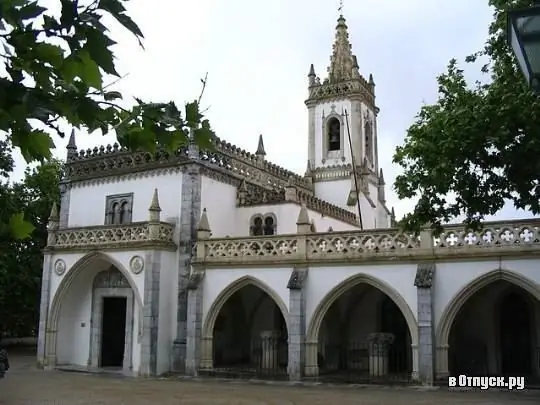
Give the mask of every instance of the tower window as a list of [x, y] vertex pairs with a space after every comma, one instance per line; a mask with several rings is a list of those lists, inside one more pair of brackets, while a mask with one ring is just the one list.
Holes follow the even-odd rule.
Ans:
[[272, 216], [267, 216], [264, 221], [264, 235], [274, 235], [274, 231], [275, 227], [274, 220]]
[[263, 215], [259, 214], [254, 215], [251, 219], [250, 224], [250, 236], [260, 236], [264, 235], [268, 236], [276, 234], [277, 223], [277, 219], [274, 214], [271, 213]]
[[263, 224], [263, 220], [261, 216], [257, 216], [253, 218], [252, 217], [250, 233], [253, 236], [259, 236], [263, 235], [263, 228], [264, 228]]
[[132, 222], [133, 193], [127, 194], [106, 196], [106, 207], [105, 224], [109, 225], [113, 225], [128, 224]]
[[337, 118], [333, 117], [328, 120], [328, 134], [327, 132], [328, 140], [328, 151], [339, 151], [341, 148], [341, 130], [340, 126], [341, 126], [340, 122]]
[[364, 127], [365, 137], [365, 154], [370, 163], [373, 163], [373, 130], [372, 125], [370, 121], [366, 120]]

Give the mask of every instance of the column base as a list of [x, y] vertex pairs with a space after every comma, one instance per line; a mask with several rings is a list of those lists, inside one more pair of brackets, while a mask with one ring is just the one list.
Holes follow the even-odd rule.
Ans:
[[319, 375], [319, 367], [316, 365], [311, 365], [309, 366], [305, 366], [304, 371], [304, 375], [307, 377], [318, 377]]
[[388, 357], [385, 353], [384, 355], [369, 355], [369, 372], [370, 376], [375, 377], [382, 377], [388, 375]]
[[173, 360], [172, 364], [173, 368], [173, 371], [178, 372], [184, 372], [185, 370], [186, 341], [175, 340], [173, 343]]
[[261, 340], [261, 347], [262, 351], [261, 362], [261, 368], [264, 370], [272, 370], [277, 368], [278, 364], [278, 353], [277, 340], [280, 332], [274, 331], [265, 331], [260, 334]]

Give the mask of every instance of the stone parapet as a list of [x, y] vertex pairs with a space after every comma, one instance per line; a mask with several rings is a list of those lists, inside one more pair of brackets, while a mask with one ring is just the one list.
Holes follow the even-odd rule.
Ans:
[[150, 222], [138, 222], [127, 225], [112, 225], [96, 226], [50, 230], [49, 235], [49, 242], [45, 250], [51, 251], [70, 250], [107, 249], [157, 247], [172, 249], [176, 249], [176, 245], [173, 240], [174, 225], [169, 223], [161, 222], [154, 223]]
[[416, 235], [405, 233], [396, 228], [323, 233], [312, 233], [304, 235], [295, 234], [241, 238], [215, 238], [199, 241], [200, 247], [197, 251], [204, 252], [203, 256], [199, 255], [197, 261], [206, 265], [254, 265], [266, 262], [279, 263], [326, 263], [360, 261], [392, 261], [396, 259], [417, 261], [471, 257], [514, 256], [540, 251], [540, 220], [536, 219], [525, 220], [486, 222], [481, 230], [469, 230], [463, 225], [453, 225], [445, 226], [441, 235], [435, 237], [428, 230]]

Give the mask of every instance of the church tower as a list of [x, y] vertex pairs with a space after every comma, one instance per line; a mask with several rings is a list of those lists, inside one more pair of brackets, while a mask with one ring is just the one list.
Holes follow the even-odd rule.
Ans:
[[371, 73], [367, 81], [360, 73], [357, 58], [352, 52], [346, 21], [342, 14], [337, 21], [334, 44], [326, 79], [321, 80], [315, 72], [315, 67], [311, 65], [308, 76], [309, 82], [309, 96], [305, 103], [308, 108], [309, 123], [308, 128], [308, 165], [307, 174], [313, 179], [316, 196], [334, 204], [361, 214], [361, 226], [366, 229], [390, 227], [391, 213], [385, 206], [384, 179], [378, 161], [376, 117], [379, 111], [375, 103], [375, 84]]

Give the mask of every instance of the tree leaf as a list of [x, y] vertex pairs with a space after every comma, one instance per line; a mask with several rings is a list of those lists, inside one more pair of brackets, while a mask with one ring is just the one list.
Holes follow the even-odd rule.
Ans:
[[24, 239], [30, 237], [35, 228], [32, 224], [24, 219], [24, 213], [18, 213], [13, 215], [12, 215], [9, 221], [9, 229], [13, 238], [18, 239]]
[[45, 11], [47, 10], [46, 8], [39, 6], [37, 1], [30, 3], [20, 9], [19, 10], [19, 16], [22, 20], [26, 20], [38, 17], [39, 16]]
[[108, 101], [110, 101], [123, 98], [122, 97], [122, 95], [120, 92], [116, 91], [112, 91], [104, 93], [104, 99]]
[[185, 119], [188, 126], [188, 127], [192, 128], [196, 128], [199, 124], [202, 117], [202, 114], [199, 113], [199, 107], [197, 101], [194, 101], [190, 103], [186, 103], [185, 108]]
[[84, 48], [99, 67], [100, 67], [107, 73], [117, 76], [119, 76], [115, 68], [112, 51], [107, 48], [115, 43], [103, 33], [98, 30], [87, 30], [87, 42]]
[[55, 67], [60, 67], [63, 62], [63, 57], [64, 53], [62, 49], [58, 46], [47, 43], [39, 43], [34, 46], [34, 51], [37, 57], [45, 62], [49, 63]]
[[102, 76], [98, 66], [96, 62], [91, 58], [89, 53], [85, 51], [80, 51], [77, 56], [78, 56], [80, 60], [79, 69], [79, 77], [87, 83], [91, 87], [98, 89], [102, 89]]

